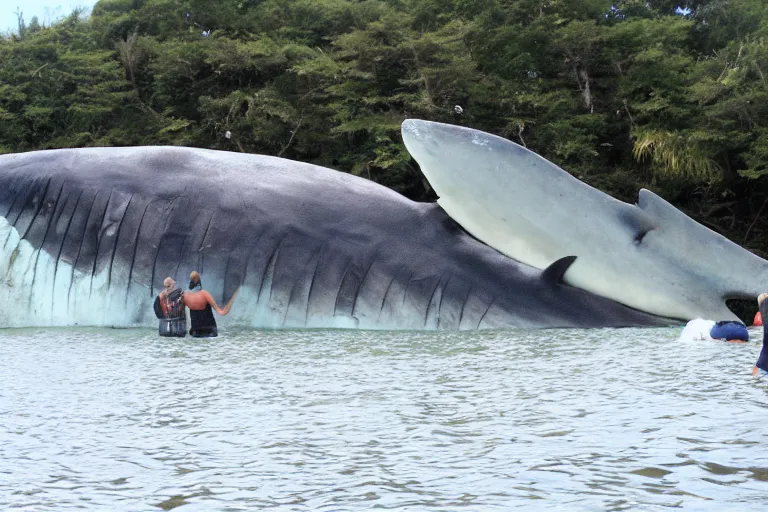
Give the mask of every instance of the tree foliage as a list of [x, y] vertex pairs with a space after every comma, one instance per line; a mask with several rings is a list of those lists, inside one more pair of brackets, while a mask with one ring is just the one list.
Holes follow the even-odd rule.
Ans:
[[768, 193], [768, 7], [763, 0], [702, 0], [698, 1], [590, 0], [219, 0], [214, 7], [202, 0], [100, 0], [87, 18], [79, 11], [46, 27], [36, 19], [0, 41], [0, 152], [100, 145], [170, 144], [269, 154], [325, 165], [372, 179], [415, 199], [432, 199], [432, 193], [400, 141], [399, 124], [409, 116], [463, 125], [502, 135], [543, 155], [584, 180], [625, 200], [633, 200], [639, 186], [652, 187], [701, 221], [764, 253], [768, 250], [768, 223], [760, 218]]

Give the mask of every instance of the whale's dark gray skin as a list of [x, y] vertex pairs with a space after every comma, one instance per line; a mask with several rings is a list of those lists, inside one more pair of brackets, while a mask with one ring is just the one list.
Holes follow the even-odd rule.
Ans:
[[670, 325], [676, 321], [645, 313], [562, 283], [561, 277], [574, 258], [564, 258], [543, 271], [510, 259], [468, 235], [437, 204], [415, 203], [384, 187], [358, 177], [312, 165], [272, 157], [176, 147], [57, 149], [53, 150], [0, 156], [0, 271], [0, 326], [91, 325], [153, 325], [152, 298], [168, 275], [185, 284], [190, 271], [200, 270], [204, 286], [222, 303], [242, 286], [229, 323], [263, 327], [337, 327], [397, 329], [469, 329], [515, 327], [585, 327]]

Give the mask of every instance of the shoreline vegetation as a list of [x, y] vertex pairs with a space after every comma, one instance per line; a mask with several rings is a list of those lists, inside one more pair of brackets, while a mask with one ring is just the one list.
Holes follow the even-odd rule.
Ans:
[[[89, 146], [180, 145], [281, 156], [349, 172], [385, 185], [414, 200], [430, 201], [436, 198], [403, 145], [398, 128], [403, 119], [417, 118], [468, 126], [505, 137], [544, 156], [583, 181], [622, 200], [635, 203], [640, 187], [652, 189], [696, 220], [763, 257], [768, 257], [768, 7], [763, 0], [648, 1], [558, 0], [221, 0], [213, 4], [202, 0], [100, 0], [89, 15], [80, 10], [47, 25], [20, 17], [17, 32], [0, 37], [0, 153]], [[732, 306], [746, 322], [757, 309], [746, 302]]]

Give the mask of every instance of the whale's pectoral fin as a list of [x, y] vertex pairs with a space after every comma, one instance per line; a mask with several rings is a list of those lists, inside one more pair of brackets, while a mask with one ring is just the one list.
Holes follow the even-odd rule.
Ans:
[[548, 266], [543, 272], [541, 278], [544, 283], [553, 287], [562, 284], [565, 273], [576, 259], [576, 256], [567, 256], [557, 260]]

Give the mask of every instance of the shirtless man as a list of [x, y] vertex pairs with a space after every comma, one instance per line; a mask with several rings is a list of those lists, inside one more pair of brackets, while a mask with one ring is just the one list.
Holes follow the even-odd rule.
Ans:
[[229, 302], [223, 309], [218, 306], [213, 298], [208, 291], [202, 289], [199, 272], [193, 271], [190, 275], [189, 291], [184, 293], [184, 302], [190, 311], [190, 318], [191, 322], [190, 335], [194, 337], [217, 337], [217, 325], [212, 310], [213, 309], [220, 315], [225, 316], [228, 314], [236, 298], [239, 288], [235, 292]]

